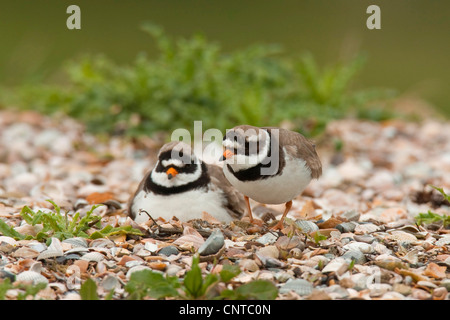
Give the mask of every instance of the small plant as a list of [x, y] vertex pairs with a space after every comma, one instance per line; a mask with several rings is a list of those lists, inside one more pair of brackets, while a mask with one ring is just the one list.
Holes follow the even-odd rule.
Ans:
[[101, 228], [101, 217], [94, 214], [94, 210], [101, 205], [95, 205], [88, 211], [84, 217], [80, 218], [80, 214], [78, 211], [71, 219], [68, 215], [67, 212], [63, 214], [59, 206], [51, 200], [46, 200], [54, 206], [55, 211], [47, 212], [41, 211], [35, 212], [27, 206], [23, 207], [20, 213], [21, 217], [31, 226], [42, 224], [42, 229], [34, 236], [21, 234], [8, 225], [2, 220], [0, 220], [0, 232], [4, 235], [12, 237], [16, 239], [34, 239], [40, 241], [46, 241], [53, 237], [63, 240], [75, 237], [81, 237], [93, 239], [101, 238], [119, 234], [143, 235], [140, 231], [129, 226], [112, 227], [110, 224], [101, 229], [93, 232], [90, 235], [86, 232], [93, 227]]
[[194, 255], [191, 268], [186, 274], [182, 282], [176, 277], [164, 276], [160, 273], [149, 270], [143, 270], [134, 272], [131, 276], [129, 281], [124, 289], [129, 293], [128, 299], [141, 299], [145, 297], [160, 299], [168, 297], [172, 297], [184, 299], [229, 299], [233, 300], [250, 299], [254, 299], [263, 300], [276, 298], [278, 291], [274, 284], [269, 281], [261, 280], [256, 280], [240, 286], [234, 290], [228, 289], [223, 290], [218, 294], [214, 289], [219, 282], [228, 283], [241, 272], [239, 267], [234, 265], [224, 265], [222, 270], [217, 274], [210, 273], [203, 277], [202, 272], [199, 266], [199, 257]]
[[376, 101], [386, 101], [393, 96], [392, 92], [378, 89], [356, 90], [353, 85], [365, 62], [363, 57], [321, 68], [310, 53], [297, 57], [281, 57], [282, 50], [277, 45], [253, 45], [225, 53], [218, 43], [209, 41], [201, 34], [186, 38], [169, 36], [161, 27], [147, 23], [141, 28], [155, 40], [159, 55], [151, 58], [144, 54], [138, 55], [135, 60], [125, 65], [118, 64], [104, 55], [85, 57], [66, 64], [67, 78], [70, 84], [64, 87], [57, 85], [45, 85], [23, 86], [17, 90], [17, 99], [10, 102], [27, 109], [31, 108], [47, 114], [64, 113], [85, 123], [88, 130], [96, 133], [125, 134], [131, 136], [147, 135], [159, 131], [171, 131], [178, 128], [191, 129], [195, 120], [202, 120], [204, 128], [217, 128], [223, 131], [243, 123], [259, 126], [277, 125], [288, 119], [296, 129], [307, 135], [321, 133], [328, 121], [345, 117], [351, 113], [364, 114], [361, 110], [372, 110], [381, 108], [367, 108], [369, 103]]
[[[450, 225], [450, 216], [448, 215], [440, 215], [436, 213], [434, 213], [430, 210], [429, 209], [427, 213], [419, 213], [415, 218], [418, 225], [426, 225], [431, 224], [437, 222], [442, 222], [444, 228], [445, 228]], [[429, 185], [436, 190], [441, 193], [445, 200], [449, 201], [450, 203], [450, 196], [445, 193], [443, 189], [435, 186]]]
[[39, 292], [47, 287], [47, 284], [43, 283], [39, 283], [34, 285], [33, 284], [17, 283], [12, 283], [8, 277], [4, 279], [0, 279], [0, 300], [5, 300], [6, 296], [8, 290], [19, 289], [18, 295], [16, 296], [17, 300], [22, 300], [29, 299], [30, 295], [34, 299]]
[[321, 243], [319, 242], [327, 239], [327, 236], [322, 234], [318, 231], [317, 230], [314, 234], [314, 239], [313, 237], [315, 244], [319, 245]]

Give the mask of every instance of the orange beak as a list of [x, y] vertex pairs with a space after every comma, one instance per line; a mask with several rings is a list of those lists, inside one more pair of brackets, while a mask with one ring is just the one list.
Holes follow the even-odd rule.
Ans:
[[169, 180], [176, 176], [178, 173], [178, 171], [172, 167], [170, 168], [166, 171], [166, 175], [167, 174]]
[[227, 149], [226, 149], [223, 154], [223, 155], [220, 159], [220, 161], [224, 161], [224, 160], [228, 159], [234, 155], [234, 154], [231, 150]]

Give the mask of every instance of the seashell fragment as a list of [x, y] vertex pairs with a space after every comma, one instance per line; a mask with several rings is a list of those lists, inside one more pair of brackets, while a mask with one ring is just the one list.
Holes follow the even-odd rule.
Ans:
[[447, 289], [443, 287], [439, 287], [439, 288], [434, 289], [432, 293], [432, 299], [435, 300], [445, 300], [447, 297], [448, 293]]
[[48, 283], [48, 279], [39, 273], [34, 271], [25, 271], [16, 276], [16, 280], [20, 282], [30, 282], [34, 285], [41, 283], [49, 284]]
[[52, 237], [51, 240], [52, 240], [50, 245], [46, 251], [41, 252], [37, 258], [37, 260], [41, 260], [51, 258], [63, 256], [63, 249], [60, 240], [56, 238]]
[[449, 245], [450, 243], [450, 235], [449, 234], [445, 235], [445, 236], [441, 238], [437, 241], [435, 243], [436, 246], [442, 246]]
[[349, 265], [349, 264], [344, 258], [340, 257], [338, 257], [329, 262], [322, 270], [322, 274], [323, 273], [335, 272], [338, 275], [342, 275], [348, 269]]
[[28, 258], [32, 259], [38, 257], [39, 253], [39, 252], [31, 248], [23, 247], [22, 247], [18, 249], [11, 254], [12, 257], [21, 258]]
[[72, 248], [82, 247], [83, 248], [88, 248], [88, 244], [85, 238], [79, 237], [73, 237], [75, 238], [71, 238], [63, 240], [63, 243], [68, 243], [72, 245]]
[[280, 250], [284, 250], [288, 251], [294, 248], [298, 248], [302, 250], [303, 250], [305, 246], [298, 236], [289, 237], [285, 236], [282, 236], [276, 241], [275, 246], [279, 248]]
[[15, 246], [19, 243], [14, 239], [14, 238], [6, 236], [0, 236], [0, 244], [2, 243], [6, 243], [14, 247]]
[[273, 245], [268, 246], [264, 247], [263, 247], [257, 250], [256, 254], [271, 258], [277, 259], [279, 256], [279, 251], [277, 247]]
[[367, 261], [364, 254], [360, 250], [356, 250], [352, 249], [348, 251], [343, 255], [342, 254], [342, 258], [352, 261], [355, 261], [355, 264], [363, 264]]
[[98, 262], [104, 259], [105, 258], [104, 255], [99, 252], [89, 252], [81, 257], [80, 259], [83, 260], [94, 262]]
[[319, 230], [319, 227], [313, 222], [306, 220], [300, 220], [300, 219], [295, 221], [295, 225], [303, 232], [306, 233], [310, 233]]
[[348, 250], [357, 250], [363, 253], [370, 253], [374, 252], [374, 248], [369, 244], [362, 242], [351, 242], [343, 246], [343, 249]]
[[293, 291], [296, 293], [301, 296], [307, 296], [311, 294], [313, 290], [313, 285], [309, 282], [307, 280], [301, 279], [289, 279], [284, 285], [280, 287], [279, 292], [283, 294], [290, 293], [288, 292]]
[[104, 248], [113, 248], [115, 245], [113, 241], [107, 238], [98, 238], [100, 239], [96, 239], [90, 242], [89, 246], [91, 247]]
[[146, 250], [152, 253], [156, 252], [158, 249], [158, 245], [154, 243], [150, 242], [146, 242], [144, 246], [145, 250]]
[[388, 236], [388, 239], [397, 241], [398, 242], [404, 242], [409, 243], [416, 242], [417, 240], [417, 238], [412, 234], [407, 232], [401, 231], [395, 230], [397, 231], [392, 231], [391, 235]]
[[362, 224], [358, 224], [355, 228], [354, 230], [355, 234], [366, 234], [375, 232], [380, 230], [380, 227], [372, 223], [366, 223]]
[[271, 244], [275, 243], [278, 237], [274, 234], [270, 232], [269, 232], [256, 239], [255, 240], [255, 241], [265, 245], [270, 244]]

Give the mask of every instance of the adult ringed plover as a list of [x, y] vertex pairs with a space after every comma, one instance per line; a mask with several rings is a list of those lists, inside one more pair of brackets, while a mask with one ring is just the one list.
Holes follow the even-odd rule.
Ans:
[[283, 226], [283, 221], [292, 206], [292, 200], [302, 193], [312, 179], [318, 179], [322, 173], [322, 166], [314, 144], [299, 133], [277, 127], [257, 127], [246, 125], [241, 125], [227, 131], [223, 141], [224, 152], [221, 160], [225, 161], [223, 168], [224, 175], [232, 185], [244, 195], [250, 220], [253, 221], [250, 205], [249, 198], [264, 204], [280, 204], [285, 203], [285, 209], [280, 221], [272, 228], [280, 230]]
[[190, 146], [181, 142], [171, 142], [166, 144], [160, 149], [157, 162], [152, 170], [146, 174], [128, 203], [128, 213], [136, 222], [141, 223], [149, 219], [149, 215], [155, 219], [159, 217], [167, 220], [175, 216], [181, 221], [202, 218], [202, 213], [206, 212], [219, 221], [228, 222], [241, 218], [245, 210], [245, 202], [242, 194], [232, 187], [225, 177], [221, 168], [217, 166], [204, 163], [194, 154]]

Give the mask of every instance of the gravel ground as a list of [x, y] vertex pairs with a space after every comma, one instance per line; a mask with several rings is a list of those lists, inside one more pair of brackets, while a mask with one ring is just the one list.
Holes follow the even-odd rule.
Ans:
[[[36, 212], [55, 212], [53, 205], [46, 200], [51, 199], [70, 220], [78, 211], [83, 218], [95, 203], [106, 203], [93, 211], [103, 219], [85, 232], [90, 235], [107, 225], [118, 227], [130, 226], [143, 232], [145, 236], [127, 235], [122, 232], [103, 238], [94, 239], [75, 237], [57, 238], [56, 234], [47, 233], [48, 240], [22, 239], [0, 233], [0, 285], [7, 277], [13, 282], [44, 282], [48, 286], [36, 294], [35, 299], [80, 299], [80, 287], [89, 277], [97, 282], [99, 298], [103, 298], [114, 288], [113, 299], [125, 299], [129, 296], [124, 288], [134, 271], [145, 269], [155, 270], [182, 279], [191, 266], [193, 254], [201, 247], [200, 266], [204, 275], [219, 272], [227, 264], [238, 264], [242, 272], [222, 288], [232, 289], [257, 279], [272, 281], [278, 289], [277, 299], [420, 299], [448, 300], [450, 287], [450, 228], [438, 219], [417, 226], [415, 216], [430, 211], [443, 217], [450, 214], [450, 204], [430, 184], [450, 192], [450, 123], [427, 119], [420, 124], [396, 120], [379, 123], [353, 120], [343, 120], [330, 123], [324, 135], [316, 141], [324, 169], [324, 176], [310, 184], [301, 197], [296, 198], [283, 230], [272, 232], [270, 228], [283, 206], [264, 206], [254, 203], [254, 209], [265, 223], [250, 225], [245, 219], [227, 224], [218, 224], [205, 214], [204, 220], [182, 223], [175, 218], [169, 221], [159, 220], [137, 225], [126, 216], [126, 203], [147, 170], [151, 168], [162, 139], [143, 138], [131, 141], [121, 138], [98, 138], [85, 133], [82, 125], [68, 118], [50, 118], [30, 112], [20, 113], [0, 110], [0, 218], [16, 232], [36, 237], [43, 228], [43, 224], [29, 225], [20, 213], [25, 206]], [[7, 289], [5, 299], [18, 299], [25, 290], [17, 286]]]

